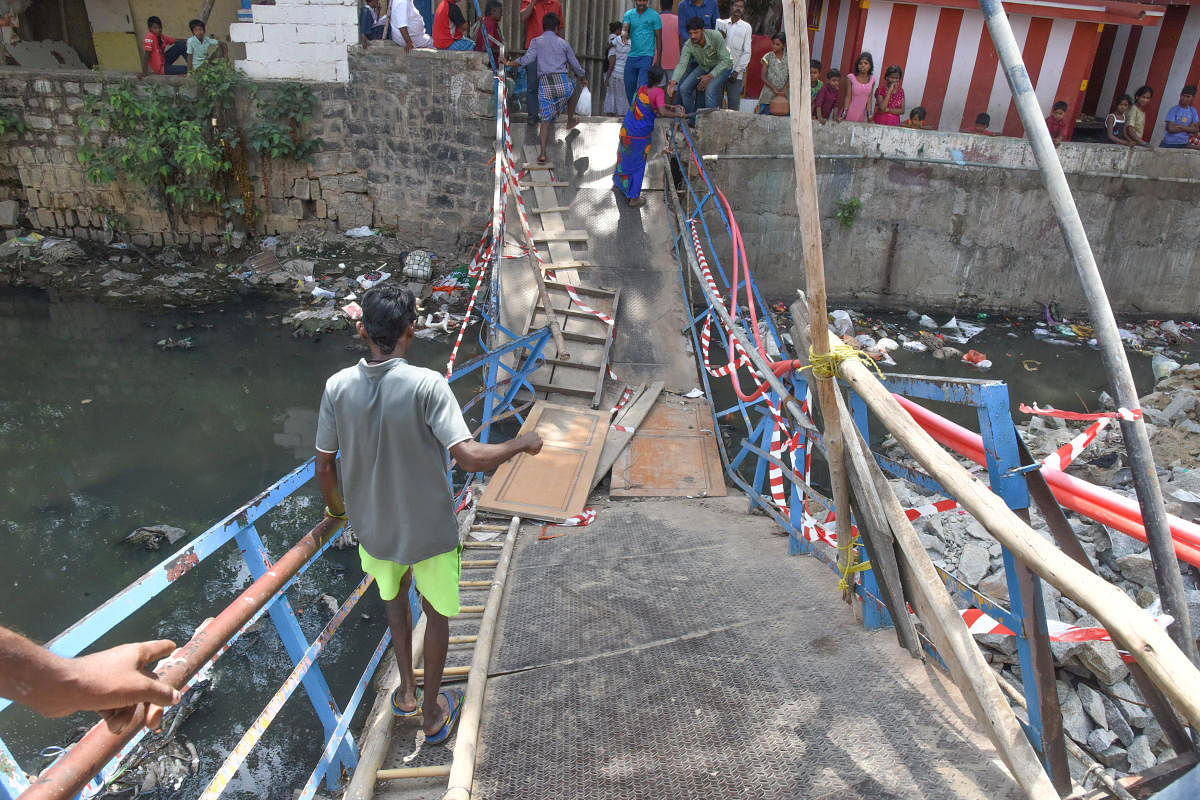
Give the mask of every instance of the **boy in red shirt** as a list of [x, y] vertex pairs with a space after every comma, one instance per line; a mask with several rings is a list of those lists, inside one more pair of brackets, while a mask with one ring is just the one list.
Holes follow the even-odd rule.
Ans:
[[140, 75], [145, 76], [151, 72], [162, 75], [187, 75], [187, 65], [173, 63], [186, 55], [186, 41], [177, 40], [162, 33], [162, 23], [160, 17], [152, 16], [147, 19], [147, 32], [144, 37], [141, 57], [142, 67]]
[[826, 81], [817, 92], [812, 102], [813, 116], [824, 124], [830, 119], [837, 121], [834, 112], [840, 98], [840, 92], [841, 72], [836, 69], [830, 69], [826, 76]]
[[1064, 101], [1058, 101], [1053, 105], [1051, 115], [1046, 118], [1047, 128], [1056, 147], [1064, 141], [1066, 135], [1067, 125], [1066, 114], [1068, 110], [1068, 104]]

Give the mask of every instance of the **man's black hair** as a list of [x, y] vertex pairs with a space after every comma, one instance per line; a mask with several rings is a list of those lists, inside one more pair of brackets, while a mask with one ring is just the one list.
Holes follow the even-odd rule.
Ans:
[[494, 10], [498, 8], [502, 8], [502, 4], [501, 0], [488, 0], [484, 9], [484, 16], [489, 15]]
[[926, 109], [922, 106], [916, 106], [911, 111], [909, 117], [911, 119], [922, 120], [922, 121], [926, 119], [927, 115]]
[[561, 22], [558, 16], [552, 12], [543, 15], [542, 24], [543, 31], [557, 30]]
[[665, 72], [659, 65], [653, 65], [648, 69], [647, 84], [650, 87], [654, 87], [660, 85], [663, 81], [665, 77]]
[[991, 119], [990, 115], [986, 112], [982, 112], [976, 116], [975, 123], [977, 125], [982, 125], [986, 127], [990, 125]]
[[841, 77], [841, 71], [835, 68], [831, 68], [827, 73], [825, 78], [830, 79], [837, 77]]
[[663, 12], [672, 12], [674, 5], [673, 0], [661, 0], [661, 8]]
[[157, 16], [150, 16], [147, 20], [147, 28], [154, 24], [162, 25], [161, 19]]
[[609, 30], [610, 34], [616, 34], [620, 33], [623, 27], [623, 22], [614, 21], [609, 23]]
[[372, 342], [385, 353], [390, 353], [394, 350], [399, 339], [416, 320], [416, 302], [413, 293], [406, 288], [394, 285], [386, 284], [370, 288], [364, 295], [362, 301], [363, 314], [362, 321]]
[[819, 71], [822, 67], [822, 62], [817, 59], [810, 59], [810, 68], [815, 69]]
[[1181, 95], [1196, 96], [1196, 86], [1192, 85], [1185, 85], [1181, 91]]
[[699, 17], [691, 17], [686, 24], [686, 30], [690, 31], [693, 30], [704, 29], [705, 27], [703, 20]]
[[1052, 110], [1059, 110], [1066, 111], [1070, 108], [1066, 101], [1058, 101], [1053, 105]]
[[466, 18], [463, 12], [456, 3], [450, 3], [448, 10], [448, 18], [451, 25], [458, 27], [466, 24]]
[[204, 27], [206, 30], [206, 25], [204, 21], [199, 19], [192, 19], [188, 24], [188, 30], [191, 31], [197, 26]]

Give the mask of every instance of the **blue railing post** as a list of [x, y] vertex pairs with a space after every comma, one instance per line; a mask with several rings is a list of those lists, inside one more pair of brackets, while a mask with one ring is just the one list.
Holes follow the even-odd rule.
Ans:
[[[282, 595], [270, 606], [269, 614], [294, 666], [300, 663], [309, 645], [287, 597]], [[302, 683], [321, 722], [327, 739], [334, 733], [340, 721], [341, 713], [319, 666], [314, 664], [302, 679]], [[251, 575], [256, 579], [267, 572], [271, 560], [254, 525], [243, 527], [235, 538]], [[357, 765], [357, 749], [352, 736], [347, 734], [337, 751], [335, 765], [351, 770]], [[332, 791], [339, 787], [340, 768], [326, 772], [326, 786]]]

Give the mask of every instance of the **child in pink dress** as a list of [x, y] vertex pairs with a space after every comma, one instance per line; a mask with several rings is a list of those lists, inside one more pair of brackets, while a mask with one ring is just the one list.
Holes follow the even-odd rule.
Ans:
[[843, 103], [842, 116], [846, 121], [859, 122], [865, 122], [869, 119], [871, 102], [876, 82], [873, 76], [873, 56], [868, 52], [862, 52], [857, 60], [854, 73], [846, 82], [846, 88], [843, 94]]
[[901, 87], [902, 71], [900, 67], [894, 65], [887, 68], [884, 77], [885, 83], [875, 91], [875, 112], [873, 120], [876, 124], [899, 126], [904, 109], [904, 92]]

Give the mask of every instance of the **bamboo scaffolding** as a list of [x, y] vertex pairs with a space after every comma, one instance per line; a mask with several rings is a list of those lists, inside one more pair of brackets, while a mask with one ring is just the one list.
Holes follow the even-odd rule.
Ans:
[[[1085, 295], [1103, 363], [1119, 406], [1134, 411], [1141, 406], [1114, 316], [1080, 216], [1048, 130], [1014, 36], [1000, 0], [978, 0], [1012, 93], [1013, 98]], [[1192, 636], [1189, 612], [1148, 436], [1143, 420], [1119, 420], [1150, 550], [1156, 581], [1164, 610], [1175, 619], [1169, 630], [1174, 641], [1193, 664], [1200, 664], [1196, 643]]]
[[[802, 242], [809, 310], [812, 329], [811, 339], [814, 355], [821, 356], [830, 350], [824, 333], [828, 320], [820, 222], [816, 189], [814, 149], [811, 122], [811, 98], [807, 81], [801, 78], [808, 74], [809, 50], [806, 26], [807, 12], [805, 0], [789, 0], [784, 10], [789, 62], [789, 100], [791, 112], [791, 132], [796, 179], [796, 201]], [[844, 456], [844, 442], [835, 398], [837, 390], [830, 379], [816, 379], [817, 396], [824, 425], [824, 441], [836, 514], [836, 530], [839, 543], [838, 560], [840, 570], [847, 570], [853, 551], [848, 545], [852, 537], [850, 491]], [[849, 603], [854, 590], [848, 589], [844, 599]]]
[[477, 636], [476, 648], [469, 673], [467, 688], [455, 743], [445, 800], [470, 800], [474, 772], [482, 708], [496, 625], [502, 600], [503, 588], [521, 521], [519, 517], [513, 517], [494, 576], [495, 586], [489, 596]]

